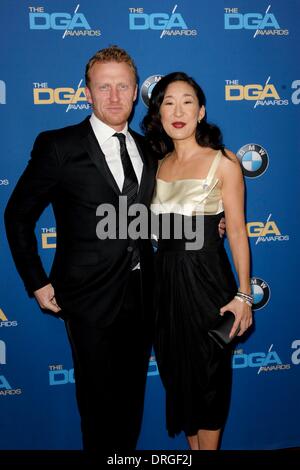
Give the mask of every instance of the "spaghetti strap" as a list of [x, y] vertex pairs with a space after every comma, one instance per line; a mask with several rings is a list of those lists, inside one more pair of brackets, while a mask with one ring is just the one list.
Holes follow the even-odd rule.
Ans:
[[206, 178], [205, 178], [207, 186], [208, 185], [210, 185], [214, 177], [219, 164], [222, 156], [220, 149], [215, 156], [211, 165], [208, 173]]

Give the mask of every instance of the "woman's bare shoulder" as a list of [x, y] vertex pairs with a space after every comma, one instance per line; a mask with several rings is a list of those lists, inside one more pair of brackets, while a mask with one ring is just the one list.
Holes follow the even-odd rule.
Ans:
[[234, 152], [227, 148], [224, 149], [226, 153], [229, 158], [229, 159], [224, 156], [223, 156], [225, 160], [233, 162], [239, 162], [238, 158]]
[[238, 177], [240, 177], [242, 173], [241, 169], [241, 165], [239, 160], [235, 153], [230, 150], [226, 148], [225, 150], [226, 152], [227, 157], [223, 155], [222, 156], [220, 164], [220, 171], [223, 176], [233, 176], [234, 174]]

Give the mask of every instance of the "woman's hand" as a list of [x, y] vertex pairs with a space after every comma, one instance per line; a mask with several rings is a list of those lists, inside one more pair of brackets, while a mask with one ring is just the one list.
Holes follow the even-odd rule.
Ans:
[[242, 336], [247, 329], [252, 325], [253, 320], [251, 307], [244, 302], [239, 301], [239, 300], [234, 298], [234, 299], [220, 309], [220, 314], [223, 315], [225, 311], [229, 310], [229, 311], [233, 312], [235, 316], [235, 320], [229, 335], [230, 337], [234, 336], [238, 328], [240, 328], [239, 332], [237, 336]]

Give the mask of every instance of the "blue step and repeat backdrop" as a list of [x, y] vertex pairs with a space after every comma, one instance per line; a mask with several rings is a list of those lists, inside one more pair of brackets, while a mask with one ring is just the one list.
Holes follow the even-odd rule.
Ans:
[[[247, 224], [252, 253], [252, 283], [255, 300], [255, 325], [251, 334], [236, 345], [232, 360], [234, 380], [231, 407], [222, 442], [222, 449], [273, 449], [300, 445], [300, 329], [298, 271], [299, 250], [297, 240], [299, 229], [299, 105], [300, 101], [299, 30], [300, 0], [243, 0], [223, 1], [115, 0], [111, 2], [99, 0], [58, 0], [35, 2], [20, 0], [1, 0], [0, 27], [1, 49], [0, 90], [1, 149], [0, 180], [1, 214], [13, 189], [28, 160], [34, 139], [40, 131], [61, 127], [80, 121], [90, 113], [84, 91], [84, 71], [86, 62], [98, 49], [117, 43], [134, 57], [139, 70], [140, 92], [131, 127], [138, 131], [153, 86], [164, 74], [177, 70], [186, 71], [202, 85], [207, 95], [208, 118], [222, 128], [226, 145], [239, 156], [244, 170], [247, 193]], [[62, 321], [41, 313], [34, 300], [28, 298], [11, 259], [1, 216], [0, 373], [0, 449], [78, 449], [81, 445], [71, 356]], [[186, 442], [183, 434], [174, 439], [168, 438], [164, 422], [164, 394], [153, 355], [149, 367], [143, 427], [138, 449], [186, 449]], [[56, 237], [55, 222], [51, 209], [46, 210], [35, 229], [44, 265], [49, 269], [54, 254]], [[123, 350], [124, 367], [131, 368]]]

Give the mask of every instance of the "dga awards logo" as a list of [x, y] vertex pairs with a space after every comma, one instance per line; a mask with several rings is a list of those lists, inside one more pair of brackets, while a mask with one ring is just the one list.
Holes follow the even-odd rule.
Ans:
[[47, 82], [33, 82], [33, 100], [35, 105], [65, 105], [66, 107], [65, 111], [67, 112], [71, 110], [87, 110], [91, 108], [87, 100], [85, 93], [85, 87], [81, 86], [84, 79], [81, 79], [78, 84], [76, 88], [68, 86], [63, 86], [54, 88], [50, 87]]
[[4, 81], [2, 80], [0, 80], [0, 104], [6, 104], [6, 85]]
[[0, 375], [0, 397], [3, 396], [21, 395], [22, 391], [20, 388], [13, 388], [8, 380], [4, 375]]
[[11, 327], [15, 327], [18, 325], [17, 321], [14, 320], [12, 321], [9, 320], [1, 308], [0, 309], [0, 328]]
[[260, 176], [267, 170], [269, 163], [269, 157], [267, 151], [260, 145], [255, 143], [251, 143], [245, 145], [238, 150], [237, 155], [240, 161], [242, 168], [243, 174], [247, 177], [251, 178], [255, 178]]
[[241, 13], [238, 8], [224, 8], [224, 26], [225, 30], [247, 30], [253, 32], [253, 38], [260, 36], [277, 37], [289, 35], [289, 29], [284, 29], [280, 26], [275, 14], [270, 12], [271, 5], [269, 5], [264, 13], [256, 12]]
[[253, 277], [252, 279], [251, 277], [251, 288], [254, 301], [253, 304], [253, 310], [258, 310], [266, 306], [270, 299], [270, 289], [266, 281], [257, 277]]
[[66, 37], [96, 37], [101, 35], [101, 31], [98, 29], [92, 29], [85, 15], [81, 12], [79, 12], [80, 4], [77, 5], [73, 13], [65, 12], [51, 12], [53, 13], [46, 12], [43, 6], [34, 7], [29, 5], [29, 26], [31, 30], [37, 30], [41, 31], [50, 30], [63, 30], [62, 40]]
[[275, 221], [271, 219], [272, 215], [271, 212], [265, 221], [255, 221], [247, 223], [247, 230], [249, 238], [256, 238], [255, 245], [261, 242], [276, 242], [289, 241], [289, 235], [282, 235], [279, 229], [278, 225]]
[[237, 369], [252, 368], [257, 369], [257, 374], [260, 374], [262, 372], [272, 372], [288, 370], [292, 367], [290, 363], [283, 363], [283, 362], [277, 351], [273, 349], [274, 344], [271, 344], [267, 351], [257, 351], [250, 353], [246, 353], [242, 350], [238, 350], [234, 352], [232, 360], [232, 368]]
[[162, 77], [162, 75], [153, 75], [149, 77], [143, 82], [143, 83], [141, 87], [141, 92], [140, 92], [143, 103], [148, 107], [149, 106], [149, 102], [152, 92], [152, 91], [156, 84]]
[[41, 228], [41, 244], [43, 249], [51, 249], [56, 248], [56, 229], [57, 228], [53, 227], [48, 228], [45, 227]]
[[177, 3], [173, 8], [171, 12], [165, 12], [145, 13], [144, 8], [129, 8], [129, 29], [143, 31], [147, 30], [160, 31], [160, 38], [167, 37], [178, 37], [197, 36], [197, 29], [190, 29], [187, 24], [181, 13], [177, 12]]
[[74, 373], [74, 369], [73, 368], [69, 369], [64, 368], [64, 366], [60, 364], [52, 364], [54, 365], [49, 365], [49, 384], [50, 386], [54, 386], [70, 384], [74, 384], [75, 382]]
[[[235, 101], [247, 101], [254, 102], [254, 109], [258, 106], [268, 106], [272, 108], [274, 106], [285, 106], [289, 104], [288, 98], [281, 97], [278, 91], [278, 87], [276, 88], [274, 84], [270, 82], [271, 77], [269, 76], [264, 84], [255, 83], [251, 84], [240, 84], [239, 80], [225, 80], [225, 100], [230, 102]], [[282, 88], [286, 88], [283, 85]]]

